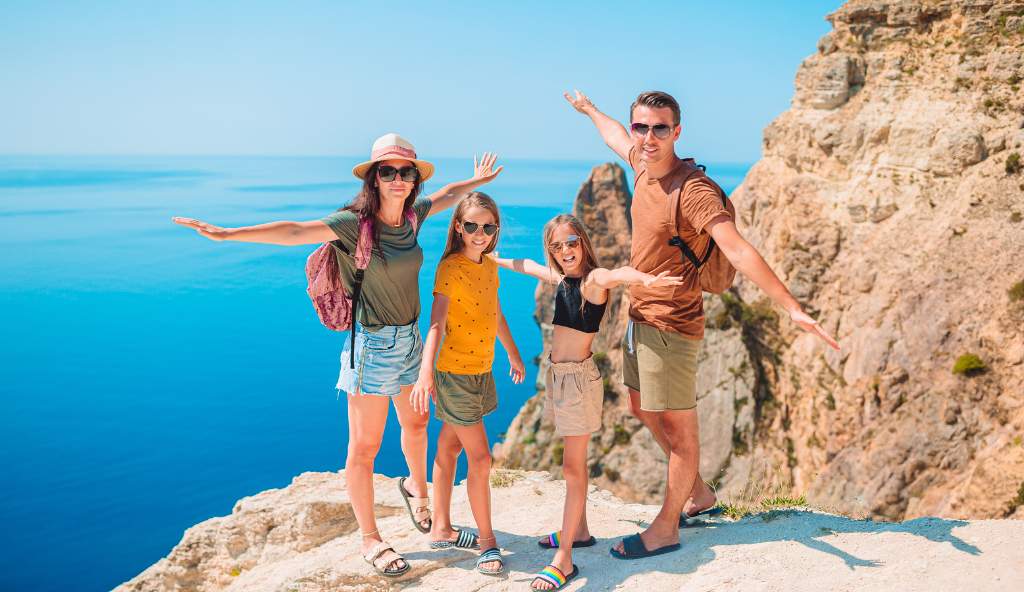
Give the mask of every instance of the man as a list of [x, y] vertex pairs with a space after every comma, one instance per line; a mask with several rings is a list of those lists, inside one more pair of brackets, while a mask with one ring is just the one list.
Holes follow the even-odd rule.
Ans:
[[838, 350], [838, 344], [804, 311], [753, 246], [740, 235], [715, 185], [701, 174], [685, 183], [679, 199], [678, 229], [671, 228], [671, 209], [675, 199], [674, 190], [694, 166], [675, 155], [674, 145], [681, 133], [679, 104], [667, 93], [653, 91], [641, 93], [631, 106], [630, 131], [597, 109], [585, 95], [575, 90], [575, 97], [564, 93], [571, 106], [591, 119], [607, 145], [633, 168], [636, 178], [631, 212], [633, 227], [630, 264], [639, 271], [655, 274], [665, 270], [684, 277], [684, 286], [675, 289], [631, 287], [630, 325], [624, 345], [623, 380], [629, 391], [631, 411], [649, 428], [669, 459], [665, 500], [658, 515], [645, 532], [625, 538], [611, 550], [613, 555], [626, 560], [679, 550], [680, 515], [693, 516], [715, 505], [715, 495], [698, 475], [699, 449], [696, 386], [697, 355], [704, 325], [701, 290], [697, 271], [669, 241], [677, 232], [696, 254], [704, 254], [711, 238], [733, 266], [765, 292], [799, 326]]

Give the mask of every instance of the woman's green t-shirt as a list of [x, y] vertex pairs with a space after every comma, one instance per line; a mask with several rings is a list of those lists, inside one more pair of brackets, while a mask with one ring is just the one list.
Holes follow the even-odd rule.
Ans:
[[[417, 241], [417, 234], [405, 219], [398, 228], [380, 225], [380, 251], [374, 249], [368, 266], [364, 273], [357, 319], [360, 324], [371, 330], [387, 325], [408, 325], [416, 320], [420, 312], [418, 278], [423, 262], [423, 252]], [[354, 284], [355, 261], [354, 256], [358, 230], [358, 216], [355, 212], [340, 210], [322, 219], [336, 234], [340, 243], [348, 252], [335, 248], [342, 280], [350, 295]], [[421, 228], [433, 203], [425, 197], [414, 201], [413, 208], [418, 221], [417, 228]]]

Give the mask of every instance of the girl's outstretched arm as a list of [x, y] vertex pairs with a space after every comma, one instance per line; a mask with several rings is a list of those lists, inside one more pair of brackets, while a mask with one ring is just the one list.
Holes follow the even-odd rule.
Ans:
[[429, 411], [429, 399], [436, 399], [436, 394], [433, 377], [433, 373], [437, 354], [444, 334], [450, 299], [443, 294], [435, 292], [431, 313], [430, 323], [424, 343], [423, 352], [419, 374], [410, 396], [410, 400], [413, 410], [424, 414]]
[[464, 197], [477, 188], [493, 180], [503, 170], [503, 166], [498, 166], [497, 169], [492, 169], [498, 155], [488, 152], [483, 155], [479, 162], [474, 155], [474, 173], [472, 177], [466, 180], [449, 184], [427, 197], [433, 202], [428, 217], [441, 212], [454, 205]]
[[508, 354], [510, 369], [510, 375], [514, 383], [518, 384], [522, 383], [525, 377], [525, 368], [519, 352], [514, 341], [501, 307], [499, 298], [498, 307], [498, 318], [497, 337]]
[[593, 269], [586, 281], [601, 289], [610, 289], [625, 284], [642, 284], [647, 287], [659, 287], [677, 285], [681, 285], [683, 280], [678, 276], [668, 276], [668, 270], [657, 275], [653, 275], [639, 271], [629, 266], [625, 266], [612, 270], [601, 268]]
[[221, 227], [190, 218], [176, 217], [171, 219], [176, 223], [196, 230], [198, 234], [214, 241], [235, 241], [290, 246], [321, 243], [336, 240], [337, 236], [327, 224], [319, 220], [304, 222], [280, 221], [251, 226], [232, 228]]
[[500, 258], [496, 256], [494, 258], [496, 262], [500, 267], [514, 271], [534, 277], [539, 280], [554, 284], [561, 281], [561, 276], [549, 267], [541, 265], [531, 259], [516, 259]]

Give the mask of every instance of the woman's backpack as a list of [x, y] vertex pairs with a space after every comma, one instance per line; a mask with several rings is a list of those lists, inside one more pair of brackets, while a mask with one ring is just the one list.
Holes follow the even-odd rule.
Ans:
[[[372, 251], [373, 220], [369, 218], [360, 218], [354, 258], [356, 266], [352, 295], [348, 293], [341, 279], [338, 267], [336, 248], [348, 254], [348, 250], [338, 241], [325, 242], [308, 257], [305, 268], [307, 279], [307, 292], [322, 324], [329, 329], [336, 331], [346, 331], [351, 330], [350, 367], [354, 368], [355, 333], [353, 327], [357, 313], [364, 273], [370, 262]], [[417, 218], [413, 210], [409, 209], [404, 214], [405, 218], [412, 226], [414, 234], [417, 230]]]

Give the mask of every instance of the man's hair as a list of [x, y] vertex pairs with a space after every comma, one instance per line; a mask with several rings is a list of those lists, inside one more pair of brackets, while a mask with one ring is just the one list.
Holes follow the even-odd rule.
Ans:
[[674, 124], [678, 126], [681, 120], [681, 114], [679, 104], [672, 96], [667, 93], [659, 91], [645, 91], [638, 95], [630, 108], [630, 123], [632, 123], [633, 113], [636, 107], [641, 105], [653, 108], [668, 108], [672, 111]]

